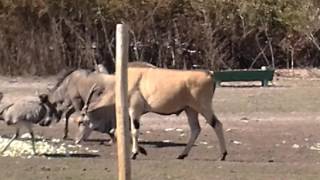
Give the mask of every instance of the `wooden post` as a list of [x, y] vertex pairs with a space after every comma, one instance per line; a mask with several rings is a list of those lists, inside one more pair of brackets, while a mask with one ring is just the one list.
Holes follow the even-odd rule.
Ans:
[[116, 129], [117, 137], [117, 141], [118, 163], [118, 180], [131, 180], [131, 175], [130, 152], [129, 148], [130, 146], [129, 138], [130, 136], [129, 127], [128, 104], [128, 99], [127, 95], [128, 91], [128, 74], [127, 69], [129, 41], [128, 28], [126, 25], [121, 24], [117, 24], [116, 31], [116, 82], [115, 93], [116, 107], [116, 111], [117, 131]]

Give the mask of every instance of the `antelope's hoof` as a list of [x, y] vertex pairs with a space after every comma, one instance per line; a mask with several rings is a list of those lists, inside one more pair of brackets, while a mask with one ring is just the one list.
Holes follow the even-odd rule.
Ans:
[[182, 154], [178, 156], [178, 157], [176, 158], [181, 160], [188, 156], [187, 154]]
[[135, 160], [138, 154], [138, 152], [135, 153], [134, 152], [131, 156], [131, 159], [134, 160]]
[[222, 155], [221, 159], [219, 160], [224, 161], [225, 161], [226, 157], [228, 153], [226, 152], [225, 151]]
[[147, 151], [145, 150], [146, 149], [140, 146], [139, 147], [139, 152], [143, 154], [143, 155], [147, 155]]
[[64, 135], [63, 138], [63, 140], [67, 140], [68, 136], [66, 135]]

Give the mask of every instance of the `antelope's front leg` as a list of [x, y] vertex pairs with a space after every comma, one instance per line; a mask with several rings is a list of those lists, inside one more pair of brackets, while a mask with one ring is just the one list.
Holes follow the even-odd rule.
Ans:
[[134, 159], [136, 159], [137, 155], [140, 153], [147, 155], [147, 153], [145, 149], [143, 147], [139, 146], [138, 142], [139, 134], [140, 124], [139, 119], [138, 117], [140, 116], [135, 116], [135, 113], [129, 110], [130, 119], [131, 127], [130, 125], [131, 129], [132, 145], [132, 154], [131, 158]]
[[138, 119], [130, 119], [131, 124], [131, 128], [132, 144], [132, 154], [131, 158], [134, 159], [136, 159], [137, 154], [138, 156], [139, 150], [138, 140], [139, 136], [139, 130], [140, 124]]

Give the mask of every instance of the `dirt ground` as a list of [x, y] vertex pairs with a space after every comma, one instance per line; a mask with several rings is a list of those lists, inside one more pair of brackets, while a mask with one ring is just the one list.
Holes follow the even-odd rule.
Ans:
[[[223, 123], [229, 154], [224, 162], [218, 161], [220, 153], [215, 133], [202, 117], [200, 118], [202, 131], [189, 156], [184, 161], [175, 159], [183, 149], [190, 133], [185, 115], [175, 116], [161, 116], [154, 114], [148, 114], [142, 117], [141, 143], [148, 152], [147, 156], [140, 155], [137, 160], [132, 161], [132, 176], [134, 180], [163, 180], [170, 179], [193, 180], [248, 180], [270, 179], [276, 180], [320, 179], [320, 119], [320, 114], [319, 110], [320, 104], [319, 94], [320, 90], [320, 81], [318, 77], [299, 78], [285, 77], [276, 77], [271, 87], [265, 88], [260, 87], [258, 83], [231, 83], [217, 89], [213, 102], [213, 106], [217, 115]], [[79, 180], [83, 179], [90, 180], [110, 180], [117, 179], [117, 167], [116, 146], [100, 142], [109, 140], [109, 136], [99, 133], [93, 133], [88, 142], [84, 142], [83, 146], [98, 149], [99, 153], [73, 155], [68, 157], [61, 155], [49, 157], [33, 157], [29, 159], [18, 158], [0, 157], [0, 179], [21, 180], [49, 179], [56, 180]], [[54, 83], [54, 77], [41, 78], [37, 77], [0, 77], [0, 91], [5, 93], [4, 101], [14, 101], [22, 97], [34, 98], [36, 90], [43, 91]], [[59, 123], [48, 128], [42, 127], [35, 127], [36, 134], [50, 138], [62, 138], [63, 124]], [[14, 131], [3, 123], [0, 123], [0, 135], [12, 135]], [[71, 138], [76, 131], [76, 126], [72, 124]], [[72, 145], [72, 139], [65, 142]]]

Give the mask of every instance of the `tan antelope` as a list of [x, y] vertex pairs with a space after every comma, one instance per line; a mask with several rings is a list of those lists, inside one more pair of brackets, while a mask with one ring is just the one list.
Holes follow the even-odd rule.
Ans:
[[[194, 71], [172, 70], [157, 68], [133, 67], [128, 69], [128, 81], [129, 115], [131, 124], [132, 142], [132, 158], [135, 159], [139, 152], [146, 153], [144, 149], [138, 145], [138, 141], [140, 122], [140, 118], [144, 113], [152, 112], [164, 115], [179, 114], [183, 111], [185, 111], [187, 116], [189, 125], [191, 130], [191, 136], [184, 150], [177, 158], [180, 159], [184, 159], [189, 153], [201, 130], [198, 118], [198, 114], [201, 114], [205, 118], [207, 122], [215, 131], [218, 138], [222, 155], [221, 156], [221, 160], [225, 160], [227, 153], [223, 131], [222, 123], [218, 119], [214, 113], [212, 107], [212, 100], [215, 89], [215, 84], [210, 72], [202, 71]], [[95, 102], [89, 105], [89, 111], [93, 110], [114, 102], [114, 88], [107, 87], [110, 90], [100, 94], [100, 98]]]

